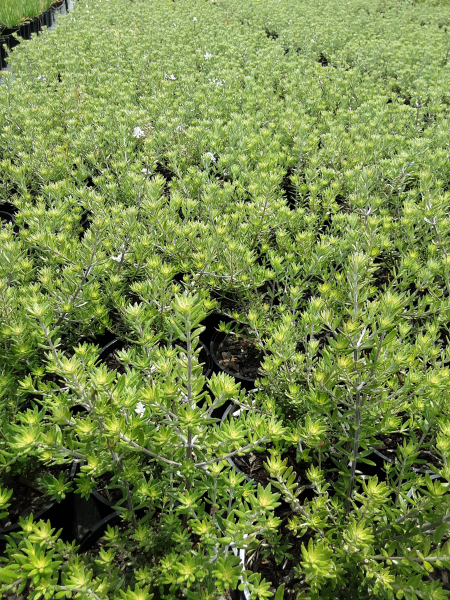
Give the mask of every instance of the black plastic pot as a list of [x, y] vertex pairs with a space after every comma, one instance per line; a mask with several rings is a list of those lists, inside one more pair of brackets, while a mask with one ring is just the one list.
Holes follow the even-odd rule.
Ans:
[[212, 338], [215, 335], [217, 327], [219, 326], [220, 322], [228, 323], [234, 320], [226, 314], [219, 312], [215, 311], [209, 315], [203, 320], [201, 324], [205, 329], [200, 335], [200, 340], [209, 348]]
[[[233, 458], [227, 458], [227, 462], [232, 466], [235, 471], [242, 474], [248, 482], [252, 483], [256, 485], [259, 482], [250, 477], [237, 466]], [[224, 413], [221, 418], [220, 427], [230, 415], [235, 416], [235, 412], [239, 408], [235, 405], [230, 403], [227, 407]], [[303, 484], [302, 486], [304, 490], [302, 498], [312, 499], [315, 495], [314, 486], [311, 484]], [[258, 391], [256, 387], [254, 391]]]
[[7, 54], [8, 44], [6, 38], [2, 37], [0, 37], [0, 69], [5, 69], [7, 66]]
[[9, 202], [3, 202], [5, 203], [0, 203], [0, 211], [6, 212], [15, 215], [16, 212], [18, 212], [18, 210], [16, 206]]
[[[43, 520], [50, 520], [52, 526], [57, 530], [62, 529], [61, 538], [65, 541], [69, 541], [73, 538], [72, 534], [73, 524], [73, 494], [68, 494], [64, 500], [59, 503], [55, 501], [51, 501], [33, 516], [34, 521]], [[0, 530], [0, 555], [4, 552], [7, 543], [6, 536], [19, 532], [22, 529], [18, 523], [14, 523]], [[69, 474], [69, 480], [73, 481], [78, 467], [77, 463], [72, 463]]]
[[[396, 455], [393, 451], [394, 458], [390, 458], [390, 457], [382, 453], [376, 449], [374, 449], [374, 454], [381, 458], [382, 459], [387, 462], [393, 463]], [[426, 474], [435, 475], [433, 471], [431, 469], [415, 467], [411, 467], [410, 469], [415, 472], [422, 474]], [[435, 478], [437, 477], [432, 477]]]
[[52, 26], [55, 21], [55, 14], [54, 9], [55, 8], [51, 7], [46, 11], [47, 17], [47, 27], [52, 27]]
[[100, 360], [102, 361], [106, 359], [108, 355], [112, 353], [114, 350], [122, 348], [123, 344], [111, 331], [107, 330], [102, 334], [94, 335], [90, 337], [84, 338], [79, 343], [86, 342], [90, 344], [94, 344], [100, 347]]
[[13, 48], [20, 43], [18, 39], [14, 37], [13, 38], [13, 34], [18, 34], [20, 29], [19, 25], [11, 28], [5, 28], [2, 32], [2, 37], [6, 38], [8, 45], [9, 49]]
[[81, 540], [79, 546], [78, 553], [84, 553], [90, 550], [99, 538], [103, 536], [108, 526], [109, 525], [113, 526], [120, 523], [119, 513], [118, 511], [114, 511], [99, 521], [92, 527], [88, 530]]
[[[12, 535], [14, 538], [14, 533], [20, 532], [21, 528], [19, 524], [14, 524], [0, 530], [0, 556], [4, 553], [7, 543], [7, 535]], [[53, 524], [55, 519], [54, 508], [56, 503], [49, 503], [49, 504], [36, 513], [36, 515], [33, 515], [34, 521], [37, 521], [41, 519], [50, 519]], [[66, 499], [57, 506], [61, 509], [62, 505], [66, 504], [67, 496]]]
[[[104, 344], [100, 352], [99, 360], [103, 362], [110, 355], [117, 350], [121, 350], [124, 346], [124, 342], [117, 338], [113, 337], [113, 334], [109, 333], [97, 337], [90, 343], [95, 343], [100, 346]], [[199, 362], [205, 364], [205, 372], [204, 377], [208, 379], [212, 375], [213, 367], [211, 357], [206, 345], [200, 341], [201, 349], [200, 351]]]
[[80, 232], [80, 239], [82, 239], [84, 235], [89, 228], [91, 224], [91, 220], [92, 214], [90, 211], [85, 209], [81, 215], [80, 226], [82, 229]]
[[22, 39], [26, 40], [30, 40], [31, 38], [31, 21], [26, 21], [20, 25], [18, 34]]
[[39, 33], [42, 29], [42, 25], [41, 18], [38, 16], [37, 16], [33, 18], [31, 22], [31, 27], [32, 33], [39, 34]]
[[[115, 351], [123, 348], [124, 344], [122, 341], [117, 338], [113, 338], [113, 339], [107, 342], [101, 349], [99, 357], [99, 360], [103, 362], [109, 356]], [[97, 343], [99, 342], [94, 342]]]
[[98, 491], [93, 490], [89, 498], [85, 499], [77, 494], [73, 494], [73, 508], [72, 531], [72, 538], [81, 543], [98, 524], [114, 514], [120, 514], [112, 509], [113, 503], [103, 496]]
[[222, 371], [235, 378], [239, 382], [240, 382], [243, 388], [247, 390], [255, 389], [255, 383], [256, 379], [252, 378], [246, 377], [235, 372], [230, 371], [223, 367], [220, 363], [217, 355], [217, 351], [221, 343], [225, 338], [227, 334], [220, 332], [216, 332], [213, 336], [210, 343], [210, 351], [211, 357], [216, 368], [220, 371]]
[[205, 367], [205, 371], [204, 376], [207, 380], [211, 377], [213, 370], [213, 365], [210, 353], [207, 348], [207, 347], [204, 343], [200, 341], [201, 348], [199, 358], [199, 362], [204, 363]]
[[41, 26], [44, 27], [49, 27], [51, 26], [51, 22], [49, 19], [48, 10], [43, 12], [39, 15], [39, 17], [41, 21]]
[[10, 211], [2, 210], [0, 207], [0, 221], [3, 223], [13, 223], [15, 218], [14, 213], [8, 212]]

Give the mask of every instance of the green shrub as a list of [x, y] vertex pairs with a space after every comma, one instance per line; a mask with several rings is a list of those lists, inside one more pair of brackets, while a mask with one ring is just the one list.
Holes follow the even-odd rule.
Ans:
[[[42, 462], [86, 460], [77, 488], [86, 497], [107, 465], [122, 493], [121, 513], [136, 537], [129, 544], [119, 532], [110, 529], [105, 540], [134, 562], [137, 548], [153, 566], [120, 580], [110, 550], [96, 564], [47, 534], [64, 578], [85, 597], [117, 597], [118, 590], [132, 599], [135, 583], [159, 597], [217, 597], [238, 582], [263, 599], [274, 592], [259, 574], [242, 573], [225, 540], [234, 536], [251, 561], [257, 553], [294, 565], [298, 598], [444, 598], [440, 570], [448, 567], [448, 472], [450, 264], [448, 133], [449, 119], [449, 7], [424, 3], [318, 0], [185, 2], [88, 0], [59, 22], [57, 30], [18, 47], [10, 57], [15, 77], [7, 73], [0, 89], [0, 198], [17, 206], [16, 229], [8, 225], [0, 231], [0, 366], [3, 433], [0, 450], [4, 466], [36, 455]], [[176, 339], [198, 338], [201, 319], [215, 306], [246, 327], [264, 356], [254, 403], [226, 378], [214, 378], [205, 397], [195, 347], [187, 351]], [[266, 471], [293, 512], [286, 532], [279, 521], [278, 495], [246, 484], [229, 509], [224, 499], [240, 478], [224, 466], [216, 475], [193, 468], [203, 454], [218, 465], [234, 443], [256, 447], [267, 432]], [[54, 575], [17, 575], [37, 542], [45, 525], [26, 522], [16, 561], [11, 541], [1, 581], [10, 589], [24, 585], [35, 598], [55, 590]], [[124, 374], [97, 364], [98, 349], [85, 343], [108, 328], [127, 344], [120, 356]], [[208, 418], [209, 402], [222, 402], [224, 395], [249, 412], [221, 431]], [[201, 493], [215, 489], [214, 478], [221, 482], [219, 506], [228, 521], [212, 535]], [[202, 422], [202, 445], [184, 463], [179, 456], [190, 418]], [[392, 462], [372, 476], [374, 450], [390, 435], [401, 439]], [[151, 529], [134, 514], [139, 506], [168, 516]], [[175, 508], [176, 486], [181, 485], [193, 507]], [[170, 440], [175, 472], [160, 453], [165, 440]], [[181, 304], [188, 298], [194, 315], [188, 329]], [[187, 410], [187, 385], [195, 386], [195, 403]], [[70, 411], [77, 404], [89, 412], [72, 417]], [[24, 411], [28, 398], [40, 409]], [[416, 471], [425, 466], [439, 478]], [[300, 494], [306, 484], [314, 486], [309, 494]], [[151, 491], [145, 500], [140, 485]]]

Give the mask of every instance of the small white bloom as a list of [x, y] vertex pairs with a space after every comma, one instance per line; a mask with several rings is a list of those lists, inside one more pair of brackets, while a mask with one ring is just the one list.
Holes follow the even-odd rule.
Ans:
[[207, 60], [208, 60], [212, 58], [212, 54], [208, 53], [205, 53], [204, 57], [206, 61]]
[[149, 169], [145, 168], [144, 168], [140, 171], [143, 173], [146, 175], [152, 174], [151, 173], [151, 171]]
[[169, 77], [170, 80], [176, 80], [176, 76], [175, 78], [174, 74], [171, 74]]
[[193, 20], [195, 22], [197, 22], [197, 19], [194, 15]]
[[177, 27], [177, 24], [175, 23], [172, 24], [174, 25], [172, 26]]
[[135, 127], [134, 130], [133, 137], [137, 138], [138, 139], [145, 136], [145, 134], [143, 130], [139, 127]]
[[204, 154], [206, 155], [205, 156], [209, 158], [212, 162], [216, 162], [216, 159], [213, 153], [212, 152], [208, 152]]
[[135, 412], [141, 417], [144, 415], [145, 411], [145, 407], [143, 403], [139, 402], [138, 402], [135, 409]]
[[218, 79], [214, 78], [215, 79], [209, 79], [209, 82], [216, 85], [217, 86], [223, 86], [225, 82]]
[[117, 262], [121, 262], [123, 257], [123, 253], [119, 253], [118, 256], [114, 257], [115, 256], [111, 256], [111, 259]]

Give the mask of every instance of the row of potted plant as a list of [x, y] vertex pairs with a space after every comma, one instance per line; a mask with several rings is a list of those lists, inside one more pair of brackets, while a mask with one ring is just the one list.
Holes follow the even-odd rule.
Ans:
[[[22, 519], [19, 533], [8, 536], [0, 573], [4, 592], [39, 597], [78, 595], [83, 598], [220, 598], [239, 590], [254, 598], [445, 598], [448, 566], [449, 264], [446, 61], [446, 7], [408, 6], [400, 2], [377, 6], [367, 2], [294, 2], [135, 2], [94, 0], [78, 6], [53, 35], [37, 38], [13, 52], [14, 79], [7, 74], [0, 93], [0, 196], [6, 205], [0, 233], [1, 470], [2, 508], [18, 514], [9, 490], [33, 468], [80, 468], [72, 481], [51, 472], [38, 486], [57, 497], [73, 489], [74, 516], [103, 488], [112, 502], [109, 528], [95, 512], [58, 534], [59, 523]], [[81, 539], [96, 524], [106, 532], [88, 549]], [[214, 373], [208, 378], [203, 344], [215, 354]], [[107, 332], [120, 341], [104, 360]]]
[[61, 4], [60, 0], [55, 1], [47, 0], [17, 0], [13, 2], [6, 0], [0, 8], [0, 34], [5, 27], [13, 27], [18, 25], [23, 21], [27, 19], [33, 18], [43, 13], [52, 6], [58, 8]]
[[39, 2], [38, 6], [22, 7], [15, 6], [15, 12], [7, 15], [0, 12], [0, 69], [6, 68], [7, 62], [8, 52], [21, 43], [19, 38], [30, 41], [32, 34], [39, 34], [44, 26], [48, 28], [54, 24], [56, 17], [54, 13], [68, 10], [68, 0], [57, 0], [52, 2], [46, 8], [43, 2]]

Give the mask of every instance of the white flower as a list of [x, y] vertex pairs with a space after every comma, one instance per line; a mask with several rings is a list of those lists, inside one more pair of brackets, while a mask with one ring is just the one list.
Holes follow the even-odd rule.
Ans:
[[212, 54], [208, 53], [205, 53], [204, 57], [206, 61], [207, 60], [208, 60], [212, 58]]
[[193, 20], [195, 22], [197, 22], [197, 19], [194, 15]]
[[152, 174], [151, 173], [150, 169], [144, 168], [140, 171], [143, 173], [146, 175]]
[[205, 156], [209, 158], [212, 162], [216, 162], [216, 159], [213, 153], [212, 152], [208, 152], [204, 154], [206, 155]]
[[118, 256], [114, 257], [116, 256], [111, 256], [111, 259], [117, 262], [121, 262], [123, 257], [123, 253], [119, 253]]
[[134, 130], [133, 137], [137, 138], [138, 139], [145, 136], [145, 134], [143, 130], [139, 127], [135, 127]]
[[141, 417], [144, 415], [145, 411], [145, 407], [143, 403], [142, 402], [138, 402], [135, 409], [135, 412]]

